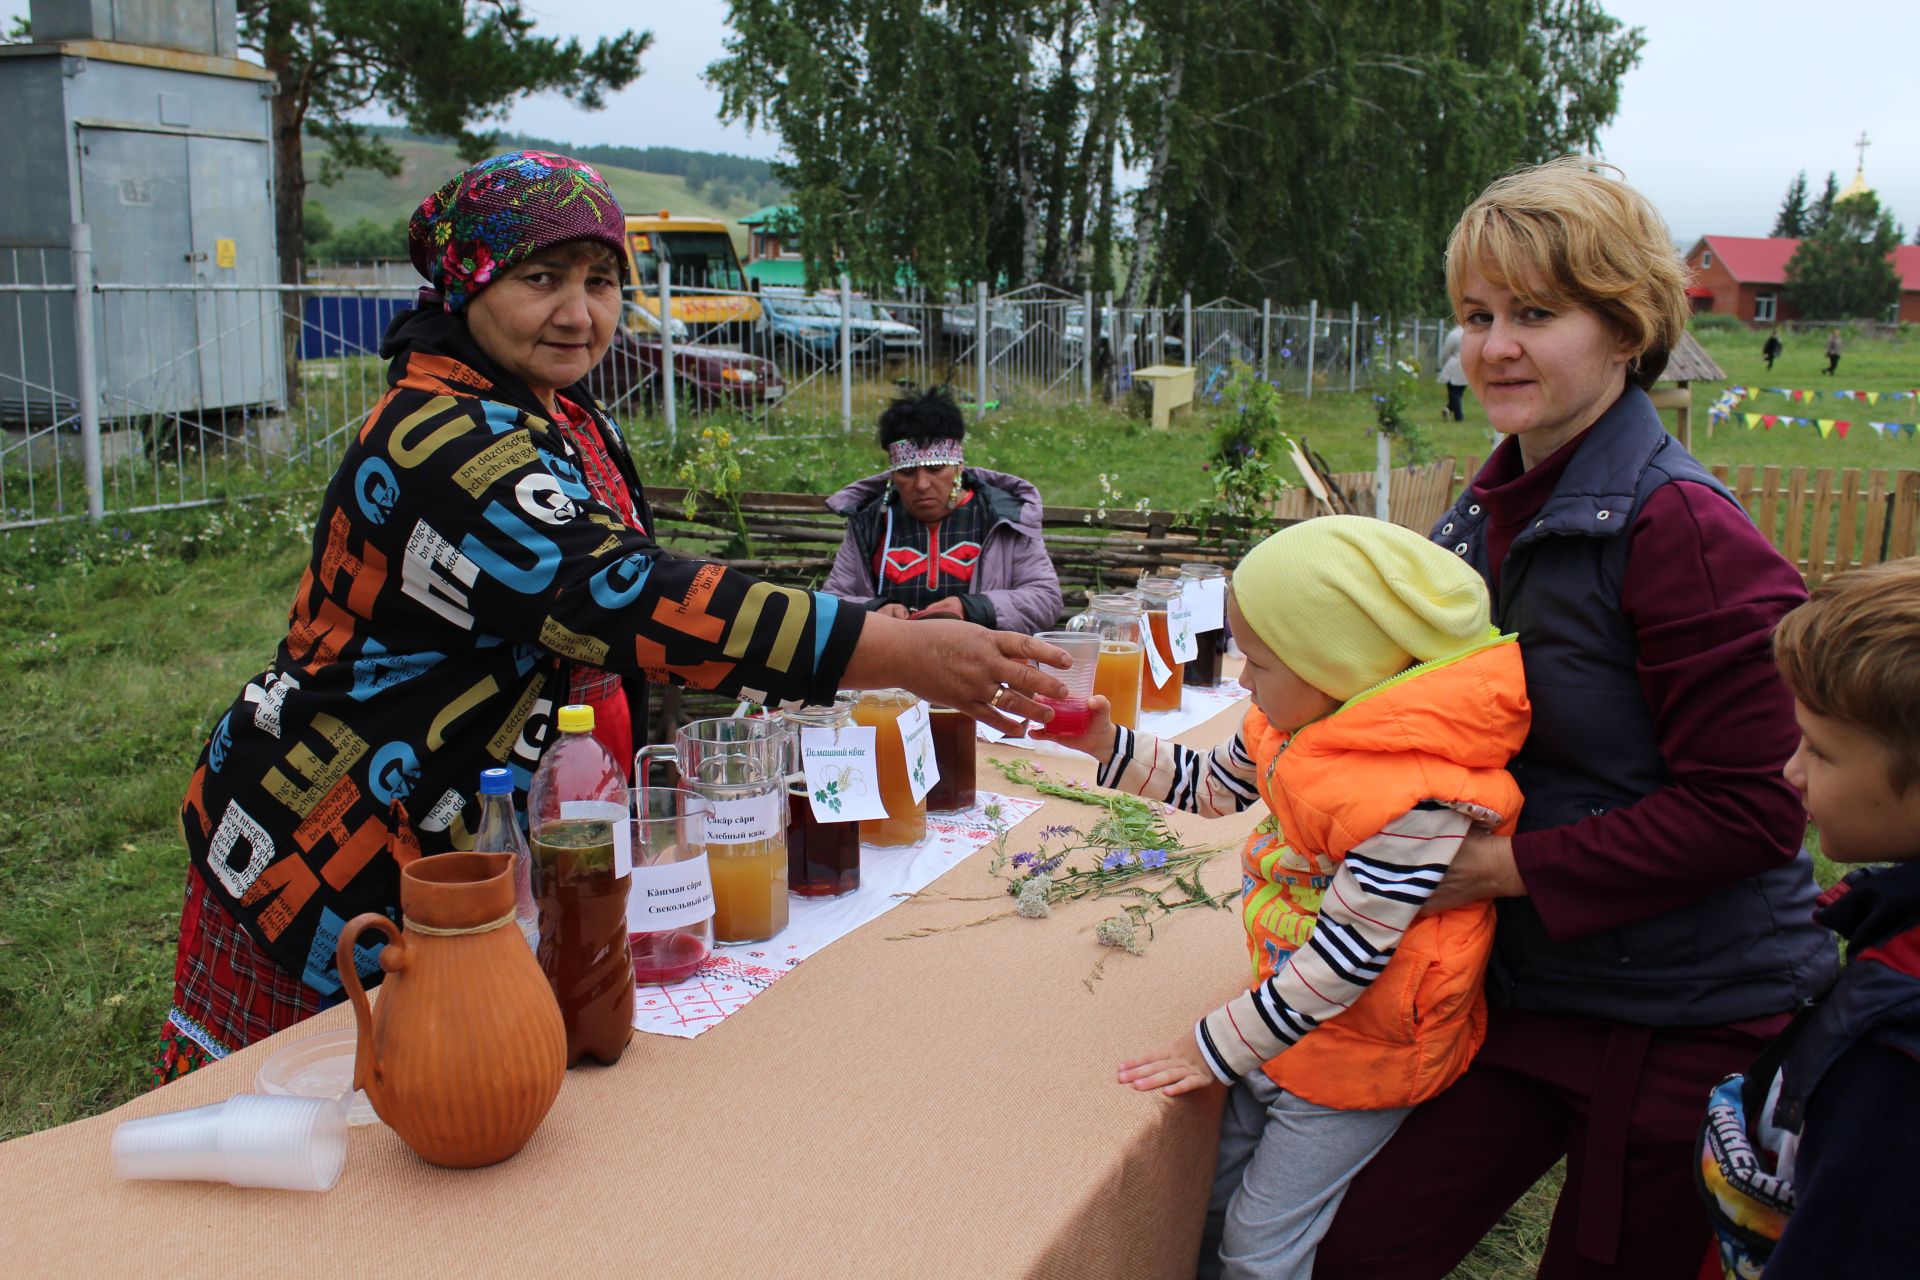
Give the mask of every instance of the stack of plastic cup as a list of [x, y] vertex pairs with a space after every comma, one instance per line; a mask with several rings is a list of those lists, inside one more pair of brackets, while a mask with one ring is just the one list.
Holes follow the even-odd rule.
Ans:
[[217, 1181], [237, 1186], [316, 1191], [327, 1191], [338, 1181], [346, 1158], [346, 1104], [339, 1099], [242, 1094], [208, 1106], [123, 1122], [113, 1131], [112, 1154], [117, 1172], [124, 1178]]
[[1042, 696], [1038, 700], [1052, 709], [1055, 716], [1042, 732], [1063, 737], [1073, 737], [1086, 732], [1091, 722], [1088, 700], [1091, 696], [1101, 641], [1099, 633], [1090, 631], [1052, 631], [1038, 633], [1035, 638], [1064, 650], [1072, 661], [1072, 667], [1065, 671], [1035, 663], [1040, 669], [1062, 681], [1067, 686], [1068, 695], [1064, 700]]

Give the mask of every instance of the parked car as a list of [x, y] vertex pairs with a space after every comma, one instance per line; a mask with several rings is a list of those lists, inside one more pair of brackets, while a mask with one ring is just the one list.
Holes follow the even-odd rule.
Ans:
[[901, 321], [885, 305], [856, 295], [851, 302], [851, 325], [861, 344], [861, 351], [869, 358], [888, 360], [917, 356], [924, 348], [924, 338], [918, 326]]
[[[1127, 314], [1128, 336], [1120, 341], [1121, 349], [1132, 354], [1130, 367], [1141, 367], [1153, 363], [1152, 342], [1153, 334], [1147, 323], [1147, 312], [1134, 311]], [[1070, 360], [1078, 360], [1086, 337], [1086, 319], [1083, 305], [1073, 304], [1066, 308], [1063, 332], [1065, 353]], [[1108, 363], [1115, 345], [1115, 335], [1119, 320], [1119, 309], [1103, 306], [1099, 307], [1100, 327], [1098, 354], [1101, 365]], [[1171, 364], [1184, 364], [1184, 342], [1177, 332], [1163, 334], [1161, 345], [1164, 362]]]
[[762, 337], [767, 349], [779, 354], [803, 356], [812, 363], [832, 359], [840, 341], [840, 319], [838, 303], [810, 296], [798, 290], [767, 288], [760, 292], [763, 329]]
[[[725, 408], [746, 412], [776, 403], [786, 396], [787, 386], [777, 366], [765, 357], [729, 349], [676, 342], [672, 350], [677, 399], [705, 410]], [[596, 394], [618, 415], [637, 405], [659, 400], [663, 345], [656, 336], [623, 329], [617, 330], [607, 353], [589, 380]]]

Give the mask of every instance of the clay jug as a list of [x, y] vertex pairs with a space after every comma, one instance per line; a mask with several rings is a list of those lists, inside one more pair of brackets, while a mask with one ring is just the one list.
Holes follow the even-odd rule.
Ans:
[[[362, 914], [346, 924], [337, 943], [336, 959], [359, 1024], [354, 1086], [365, 1091], [376, 1113], [425, 1161], [446, 1167], [477, 1167], [504, 1160], [519, 1151], [542, 1121], [559, 1091], [566, 1065], [566, 1034], [552, 990], [515, 922], [515, 889], [510, 856], [496, 853], [449, 853], [413, 860], [400, 873], [404, 933], [382, 914]], [[387, 975], [373, 1009], [355, 969], [352, 950], [364, 932], [388, 936], [378, 962]]]

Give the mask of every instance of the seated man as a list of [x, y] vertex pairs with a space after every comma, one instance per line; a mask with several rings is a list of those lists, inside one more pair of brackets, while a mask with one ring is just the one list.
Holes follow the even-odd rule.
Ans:
[[879, 417], [879, 442], [888, 454], [889, 470], [851, 484], [828, 499], [829, 509], [848, 516], [848, 529], [823, 591], [890, 616], [913, 618], [959, 618], [989, 627], [1032, 634], [1055, 626], [1064, 605], [1056, 574], [1041, 534], [1042, 497], [1032, 484], [1016, 476], [963, 466], [964, 418], [946, 390], [939, 388], [898, 398]]

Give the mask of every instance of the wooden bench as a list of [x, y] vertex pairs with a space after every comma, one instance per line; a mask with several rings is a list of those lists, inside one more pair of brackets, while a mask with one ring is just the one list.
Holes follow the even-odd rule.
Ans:
[[1151, 401], [1150, 412], [1151, 426], [1157, 430], [1168, 430], [1175, 410], [1192, 411], [1195, 383], [1195, 369], [1190, 366], [1156, 365], [1137, 369], [1131, 374], [1134, 384], [1150, 390]]

